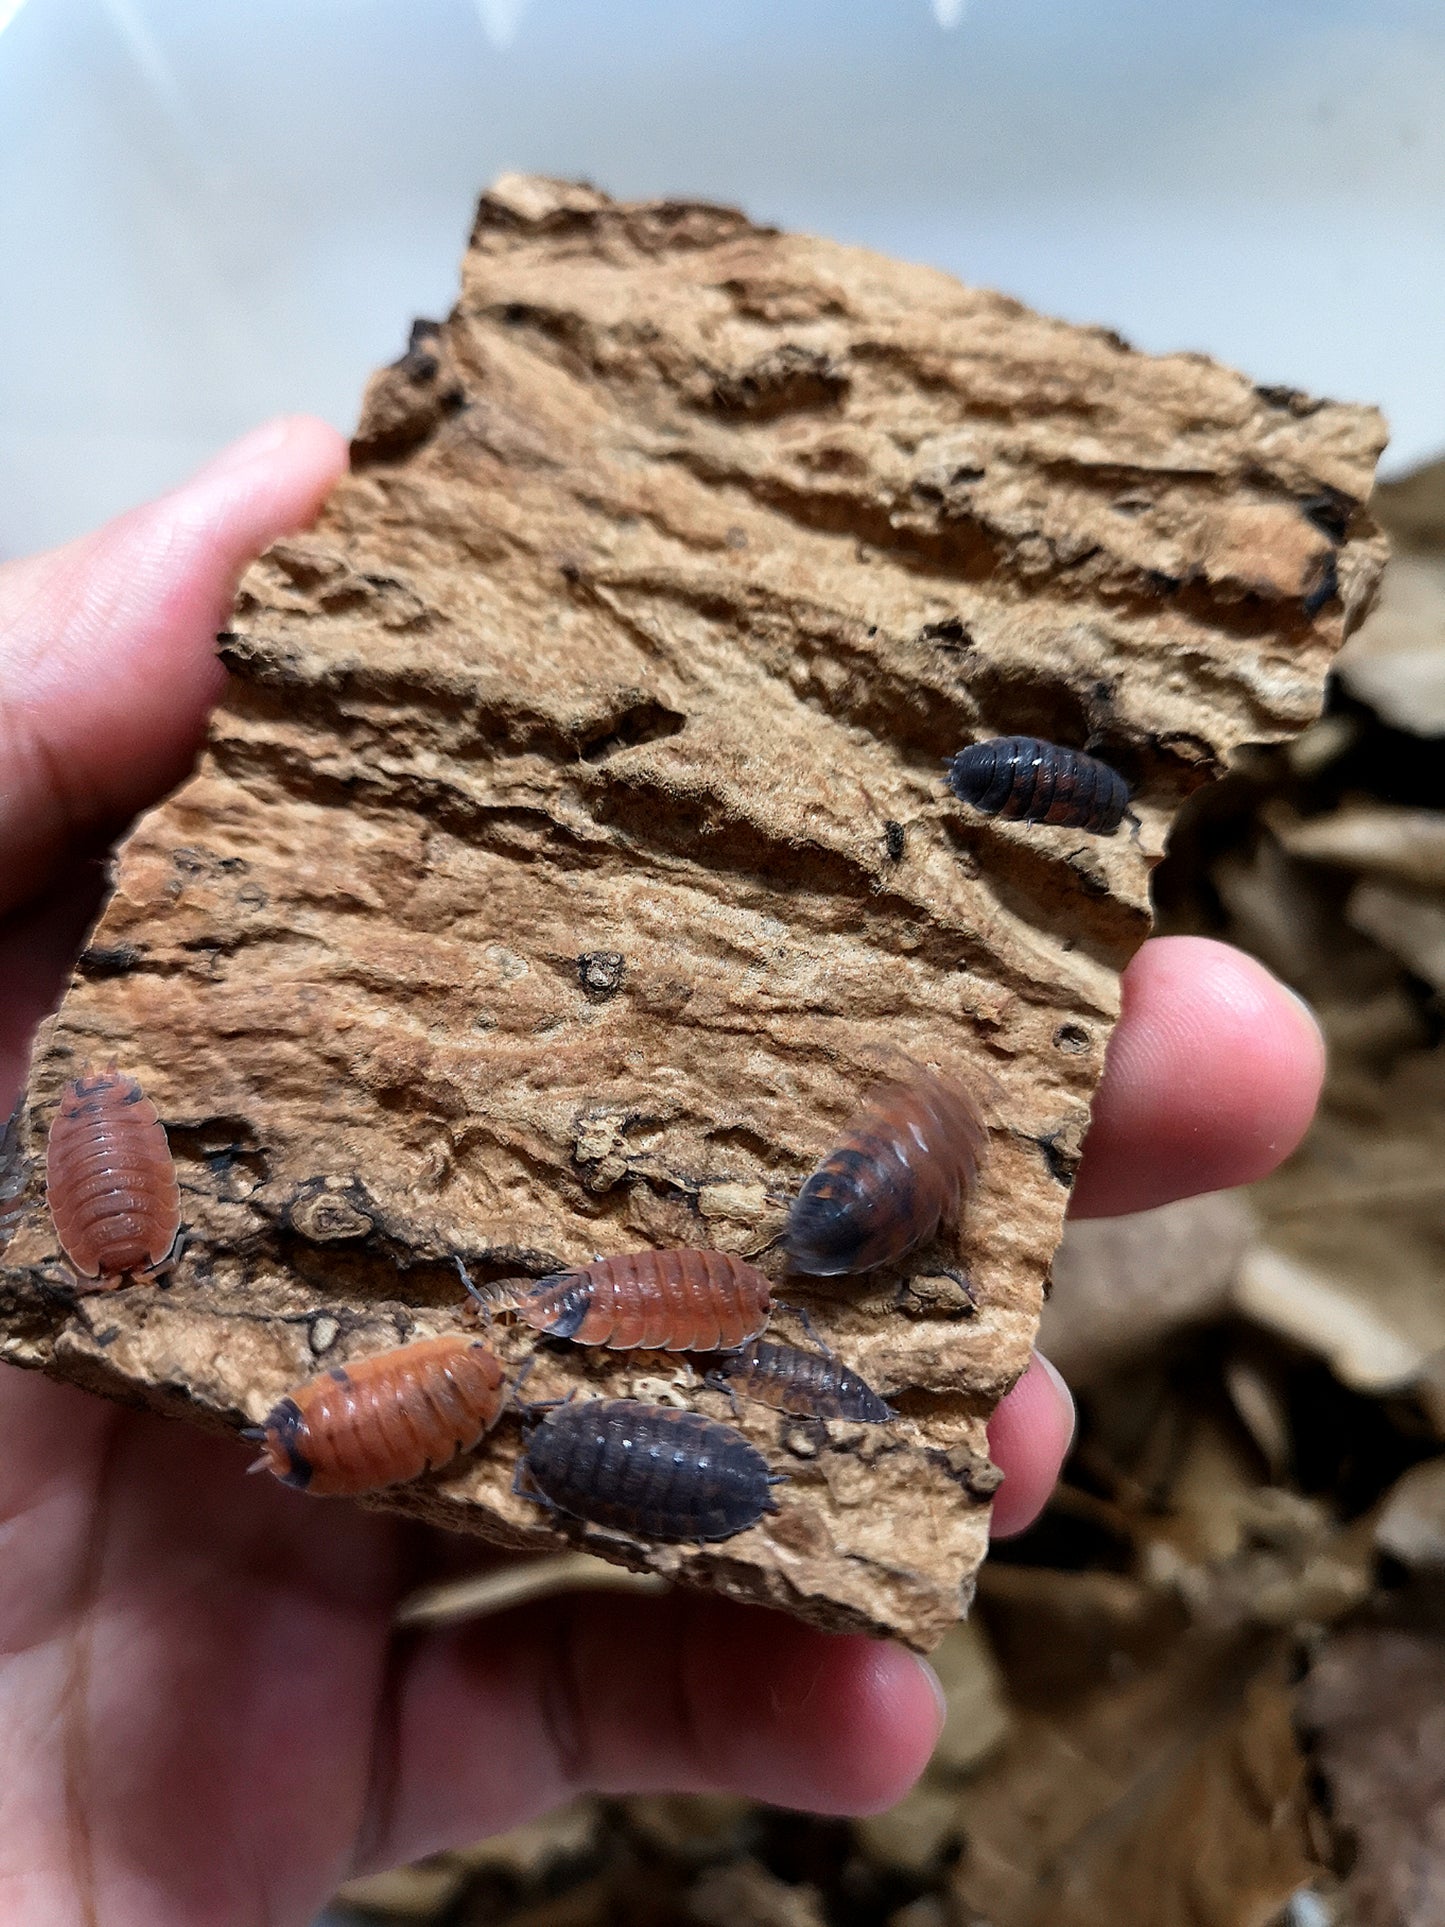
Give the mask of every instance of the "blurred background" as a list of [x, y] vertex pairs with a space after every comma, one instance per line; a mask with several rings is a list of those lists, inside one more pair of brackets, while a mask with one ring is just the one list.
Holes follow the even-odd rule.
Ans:
[[[1225, 936], [1257, 954], [1314, 1002], [1332, 1046], [1326, 1105], [1301, 1154], [1256, 1191], [1070, 1232], [1043, 1338], [1080, 1393], [1081, 1433], [1051, 1511], [985, 1567], [977, 1611], [936, 1656], [951, 1704], [943, 1746], [922, 1787], [890, 1815], [848, 1826], [713, 1800], [586, 1801], [514, 1835], [349, 1889], [326, 1918], [474, 1927], [873, 1927], [1441, 1927], [1445, 1911], [1445, 461], [1445, 160], [1445, 8], [1436, 0], [792, 0], [205, 0], [0, 0], [0, 556], [64, 538], [170, 483], [225, 440], [274, 410], [313, 409], [349, 429], [367, 372], [402, 351], [411, 316], [447, 310], [476, 192], [504, 167], [589, 176], [614, 194], [720, 197], [764, 218], [931, 262], [1071, 319], [1113, 326], [1146, 350], [1201, 349], [1271, 382], [1382, 404], [1393, 432], [1376, 506], [1394, 544], [1380, 605], [1344, 653], [1325, 716], [1289, 749], [1254, 752], [1185, 812], [1155, 886], [1161, 928]], [[420, 1615], [478, 1611], [478, 1600], [418, 1602]]]

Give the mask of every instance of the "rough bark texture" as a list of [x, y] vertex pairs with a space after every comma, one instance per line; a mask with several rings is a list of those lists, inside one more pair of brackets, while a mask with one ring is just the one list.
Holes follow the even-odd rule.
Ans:
[[[37, 1060], [29, 1101], [33, 1143], [82, 1060], [115, 1056], [158, 1102], [180, 1159], [190, 1243], [171, 1282], [72, 1301], [55, 1287], [53, 1235], [37, 1204], [8, 1254], [4, 1354], [100, 1389], [224, 1425], [255, 1421], [296, 1377], [457, 1319], [456, 1253], [484, 1280], [655, 1243], [716, 1243], [770, 1268], [787, 1200], [876, 1076], [903, 1054], [959, 1074], [985, 1094], [992, 1156], [962, 1232], [867, 1280], [785, 1286], [840, 1351], [901, 1409], [893, 1427], [806, 1424], [747, 1406], [740, 1424], [788, 1477], [777, 1516], [720, 1547], [661, 1549], [568, 1528], [603, 1555], [784, 1607], [826, 1625], [876, 1627], [928, 1647], [967, 1605], [989, 1518], [985, 1419], [1025, 1363], [1127, 960], [1148, 929], [1148, 875], [1175, 807], [1243, 742], [1285, 737], [1315, 716], [1332, 650], [1371, 595], [1381, 549], [1363, 509], [1382, 435], [1376, 415], [1254, 385], [1199, 356], [1153, 359], [946, 278], [691, 204], [620, 205], [579, 186], [508, 178], [483, 200], [455, 313], [370, 386], [349, 476], [310, 535], [277, 545], [246, 576], [222, 650], [235, 678], [197, 776], [128, 840], [109, 907]], [[944, 796], [940, 760], [977, 736], [1027, 732], [1096, 750], [1136, 786], [1142, 833], [1108, 838], [973, 818]], [[510, 1489], [519, 1429], [508, 1419], [478, 1452], [385, 1503], [521, 1547], [557, 1541], [553, 1525]], [[670, 1395], [728, 1417], [683, 1364], [542, 1348], [527, 1394]], [[519, 1363], [533, 1336], [509, 1329], [501, 1348]]]

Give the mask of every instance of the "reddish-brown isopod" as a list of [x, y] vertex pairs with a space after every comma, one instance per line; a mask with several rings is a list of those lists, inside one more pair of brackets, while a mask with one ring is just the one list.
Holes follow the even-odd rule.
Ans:
[[484, 1345], [462, 1334], [450, 1334], [414, 1342], [328, 1371], [302, 1384], [274, 1407], [261, 1426], [244, 1434], [263, 1443], [263, 1451], [250, 1470], [268, 1470], [284, 1482], [318, 1495], [355, 1496], [413, 1479], [474, 1447], [499, 1418], [507, 1394], [500, 1360]]
[[986, 1128], [974, 1099], [956, 1083], [916, 1066], [908, 1078], [881, 1086], [847, 1128], [842, 1139], [805, 1183], [789, 1214], [784, 1242], [795, 1269], [824, 1276], [864, 1271], [898, 1258], [933, 1235], [942, 1221], [955, 1218], [974, 1185], [986, 1140]]
[[709, 1351], [735, 1348], [765, 1329], [771, 1309], [770, 1282], [757, 1268], [732, 1255], [715, 1250], [680, 1248], [644, 1251], [601, 1259], [577, 1270], [546, 1279], [510, 1298], [520, 1318], [547, 1335], [614, 1349], [642, 1348], [669, 1351]]
[[86, 1072], [66, 1087], [49, 1133], [47, 1157], [47, 1195], [60, 1246], [77, 1274], [110, 1290], [130, 1275], [151, 1276], [173, 1249], [180, 1222], [180, 1196], [167, 1139], [155, 1108], [134, 1078], [112, 1067], [101, 1073]]

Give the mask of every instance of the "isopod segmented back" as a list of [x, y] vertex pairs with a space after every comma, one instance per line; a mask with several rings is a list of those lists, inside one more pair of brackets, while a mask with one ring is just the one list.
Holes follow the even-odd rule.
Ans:
[[550, 1411], [529, 1437], [521, 1470], [535, 1490], [519, 1482], [518, 1489], [539, 1503], [595, 1523], [658, 1541], [713, 1541], [729, 1538], [753, 1526], [772, 1506], [767, 1461], [739, 1432], [695, 1413], [628, 1400], [570, 1402]]
[[711, 1362], [711, 1372], [740, 1396], [794, 1415], [830, 1418], [866, 1423], [885, 1423], [896, 1415], [867, 1382], [832, 1353], [809, 1351], [792, 1345], [759, 1338], [733, 1352], [723, 1353]]
[[251, 1470], [268, 1470], [282, 1481], [317, 1495], [356, 1496], [415, 1478], [474, 1447], [499, 1418], [507, 1396], [502, 1364], [485, 1345], [464, 1334], [449, 1334], [413, 1342], [328, 1371], [302, 1384], [276, 1405], [252, 1435], [264, 1448]]
[[101, 1073], [86, 1072], [66, 1087], [49, 1134], [47, 1153], [47, 1195], [59, 1243], [77, 1274], [111, 1289], [129, 1275], [148, 1275], [165, 1260], [174, 1245], [180, 1222], [180, 1193], [166, 1136], [157, 1112], [135, 1078], [112, 1067]]
[[614, 1349], [644, 1348], [671, 1351], [706, 1351], [735, 1347], [765, 1329], [771, 1309], [770, 1282], [759, 1269], [730, 1254], [709, 1249], [677, 1248], [637, 1252], [601, 1259], [572, 1272], [542, 1280], [531, 1289], [513, 1290], [505, 1300], [525, 1322], [547, 1335]]
[[867, 1270], [900, 1257], [933, 1235], [943, 1221], [955, 1219], [975, 1184], [986, 1141], [986, 1128], [976, 1102], [958, 1083], [917, 1066], [908, 1077], [881, 1086], [847, 1126], [841, 1140], [804, 1184], [786, 1220], [785, 1245], [793, 1268], [816, 1275], [836, 1275]]
[[958, 753], [950, 762], [947, 782], [954, 795], [986, 816], [1079, 828], [1102, 836], [1116, 830], [1129, 804], [1130, 792], [1123, 778], [1108, 765], [1082, 751], [1030, 737], [999, 737], [976, 743]]

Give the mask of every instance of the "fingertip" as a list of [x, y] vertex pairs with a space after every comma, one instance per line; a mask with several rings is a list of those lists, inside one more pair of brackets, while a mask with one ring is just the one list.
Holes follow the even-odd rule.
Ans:
[[1166, 937], [1145, 943], [1123, 974], [1123, 1010], [1110, 1045], [1071, 1209], [1076, 1216], [1106, 1216], [1146, 1209], [1183, 1197], [1255, 1181], [1275, 1168], [1298, 1145], [1311, 1121], [1323, 1082], [1326, 1055], [1319, 1027], [1305, 1004], [1261, 964], [1230, 946], [1204, 937]]
[[[732, 1789], [769, 1803], [828, 1815], [855, 1816], [881, 1811], [901, 1800], [924, 1770], [942, 1729], [946, 1709], [937, 1679], [930, 1666], [904, 1648], [859, 1635], [826, 1634], [775, 1615], [752, 1612], [737, 1615], [723, 1642], [739, 1641], [738, 1665], [700, 1685], [712, 1702], [708, 1716], [733, 1751], [722, 1780]], [[705, 1642], [716, 1670], [719, 1640], [715, 1632]]]
[[274, 418], [227, 446], [154, 508], [161, 511], [179, 506], [199, 523], [214, 521], [226, 545], [243, 562], [271, 540], [310, 521], [347, 464], [347, 444], [338, 431], [321, 419], [306, 415], [288, 415]]
[[995, 1538], [1013, 1537], [1033, 1524], [1046, 1505], [1073, 1442], [1077, 1413], [1067, 1385], [1051, 1363], [1035, 1352], [1026, 1371], [998, 1406], [988, 1426], [989, 1455], [1005, 1476], [994, 1501], [990, 1534]]

